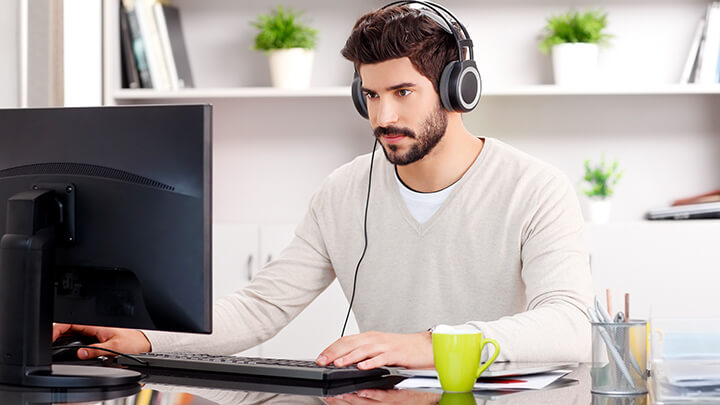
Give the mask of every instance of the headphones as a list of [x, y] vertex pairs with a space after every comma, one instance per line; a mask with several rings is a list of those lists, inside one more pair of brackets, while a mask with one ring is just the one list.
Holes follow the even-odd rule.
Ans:
[[[450, 62], [443, 69], [439, 82], [439, 95], [443, 106], [447, 111], [468, 112], [476, 107], [480, 98], [482, 87], [482, 81], [474, 59], [473, 45], [466, 28], [448, 9], [438, 4], [427, 1], [395, 1], [386, 5], [382, 9], [397, 5], [417, 4], [421, 6], [415, 9], [432, 19], [444, 30], [454, 36], [458, 49], [458, 60]], [[356, 109], [360, 115], [367, 119], [369, 115], [365, 97], [362, 91], [362, 81], [357, 71], [355, 71], [351, 89], [351, 96]], [[454, 26], [445, 15], [446, 14], [461, 28], [464, 38], [461, 38]], [[463, 51], [466, 47], [468, 51], [468, 59], [463, 59]]]

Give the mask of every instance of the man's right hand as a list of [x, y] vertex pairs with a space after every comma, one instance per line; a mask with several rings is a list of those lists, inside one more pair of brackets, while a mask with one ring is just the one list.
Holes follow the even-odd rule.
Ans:
[[[53, 342], [60, 336], [66, 334], [79, 334], [94, 337], [100, 342], [91, 346], [110, 349], [122, 353], [142, 353], [151, 351], [151, 345], [145, 334], [138, 330], [89, 326], [69, 324], [53, 324]], [[83, 349], [78, 349], [78, 359], [85, 359], [94, 358], [100, 356], [114, 356], [114, 354], [103, 350]]]

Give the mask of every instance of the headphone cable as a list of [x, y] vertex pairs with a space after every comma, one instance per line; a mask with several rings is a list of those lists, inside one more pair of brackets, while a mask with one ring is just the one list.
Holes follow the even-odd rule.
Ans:
[[363, 224], [364, 236], [364, 247], [360, 258], [356, 266], [354, 275], [352, 291], [348, 309], [340, 337], [342, 338], [344, 335], [351, 311], [355, 296], [358, 272], [360, 265], [364, 258], [368, 246], [367, 225], [368, 210], [372, 180], [372, 176], [374, 156], [377, 148], [378, 140], [376, 137], [371, 156], [367, 194], [365, 207]]

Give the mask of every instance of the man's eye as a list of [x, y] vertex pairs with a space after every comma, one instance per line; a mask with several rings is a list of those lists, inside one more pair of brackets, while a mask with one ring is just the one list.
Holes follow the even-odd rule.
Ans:
[[370, 99], [378, 97], [377, 96], [377, 94], [371, 93], [365, 93], [365, 96]]
[[402, 97], [409, 95], [413, 92], [412, 91], [408, 89], [402, 89], [398, 90], [397, 94]]

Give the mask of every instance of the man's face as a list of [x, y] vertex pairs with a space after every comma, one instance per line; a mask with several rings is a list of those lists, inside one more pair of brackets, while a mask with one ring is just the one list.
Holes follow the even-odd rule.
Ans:
[[445, 133], [447, 126], [447, 113], [440, 104], [439, 97], [430, 80], [418, 72], [407, 57], [371, 64], [360, 65], [359, 71], [363, 84], [363, 93], [366, 97], [369, 119], [375, 135], [382, 145], [387, 159], [393, 164], [406, 165], [420, 160], [434, 148]]

